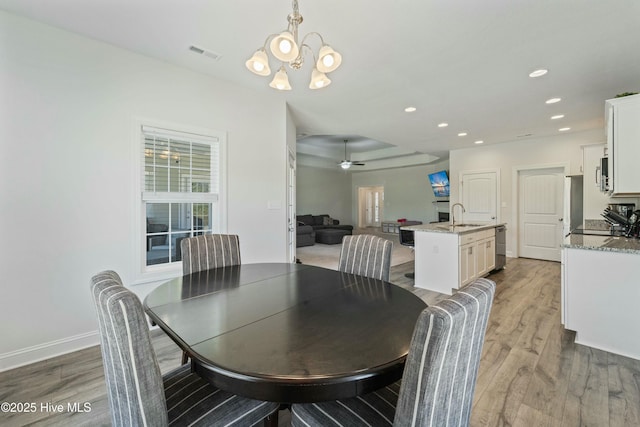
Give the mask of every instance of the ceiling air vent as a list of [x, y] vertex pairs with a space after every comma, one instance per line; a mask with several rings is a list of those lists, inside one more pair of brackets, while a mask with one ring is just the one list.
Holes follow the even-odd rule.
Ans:
[[192, 52], [209, 57], [216, 61], [220, 59], [222, 55], [196, 46], [191, 45], [189, 48]]

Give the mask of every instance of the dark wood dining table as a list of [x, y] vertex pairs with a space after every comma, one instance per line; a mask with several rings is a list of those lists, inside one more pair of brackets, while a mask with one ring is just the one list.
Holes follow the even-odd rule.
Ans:
[[191, 355], [192, 370], [218, 387], [236, 394], [256, 399], [285, 403], [314, 402], [352, 397], [370, 392], [401, 378], [415, 323], [426, 304], [410, 291], [391, 283], [319, 267], [297, 264], [264, 263], [239, 265], [200, 272], [173, 279], [149, 293], [144, 302], [146, 312], [182, 349]]

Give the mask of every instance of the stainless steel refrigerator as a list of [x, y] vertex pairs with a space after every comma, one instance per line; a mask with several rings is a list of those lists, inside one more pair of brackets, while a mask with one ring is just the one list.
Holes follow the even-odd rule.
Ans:
[[583, 226], [583, 194], [584, 180], [583, 175], [573, 175], [565, 177], [564, 200], [563, 229], [563, 235], [565, 236], [577, 228]]

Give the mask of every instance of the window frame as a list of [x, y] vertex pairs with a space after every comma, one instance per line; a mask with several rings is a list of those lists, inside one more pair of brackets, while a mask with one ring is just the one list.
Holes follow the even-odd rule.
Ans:
[[[212, 129], [145, 119], [136, 119], [133, 126], [134, 130], [133, 135], [134, 141], [132, 145], [134, 161], [133, 192], [135, 211], [134, 215], [135, 223], [133, 227], [135, 262], [133, 270], [135, 274], [134, 283], [142, 283], [181, 276], [182, 270], [182, 262], [173, 262], [151, 265], [147, 265], [146, 250], [147, 246], [146, 203], [211, 203], [211, 214], [212, 218], [211, 233], [226, 233], [227, 227], [227, 163], [226, 159], [227, 147], [227, 137], [226, 132]], [[218, 167], [218, 193], [197, 193], [161, 192], [145, 191], [144, 185], [145, 163], [144, 157], [145, 137], [149, 130], [154, 130], [160, 135], [185, 139], [197, 143], [215, 143], [219, 144]], [[210, 182], [213, 182], [215, 171], [212, 163]]]

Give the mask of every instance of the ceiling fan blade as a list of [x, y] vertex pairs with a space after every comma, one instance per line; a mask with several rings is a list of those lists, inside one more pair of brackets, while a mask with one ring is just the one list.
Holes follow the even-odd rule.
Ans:
[[365, 165], [365, 163], [359, 162], [351, 162], [352, 165], [363, 166]]

